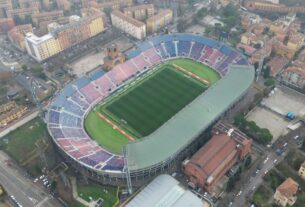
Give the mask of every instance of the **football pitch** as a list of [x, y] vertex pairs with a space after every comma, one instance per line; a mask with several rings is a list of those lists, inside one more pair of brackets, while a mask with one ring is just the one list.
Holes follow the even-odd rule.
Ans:
[[[191, 60], [179, 59], [175, 61], [170, 61], [161, 66], [153, 73], [128, 87], [126, 91], [122, 92], [96, 108], [88, 114], [85, 120], [85, 127], [89, 135], [107, 150], [114, 153], [120, 154], [122, 147], [128, 143], [129, 139], [117, 130], [118, 127], [129, 135], [136, 139], [147, 136], [156, 130], [208, 88], [207, 85], [187, 74], [176, 69], [172, 64], [174, 64], [210, 82], [210, 85], [216, 82], [220, 77], [213, 69]], [[100, 113], [113, 123], [113, 125], [109, 124], [98, 115]], [[203, 73], [196, 70], [203, 70]]]

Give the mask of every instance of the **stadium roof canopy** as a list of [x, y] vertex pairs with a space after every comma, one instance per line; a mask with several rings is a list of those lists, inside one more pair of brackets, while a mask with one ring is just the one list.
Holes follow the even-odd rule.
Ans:
[[206, 204], [205, 207], [210, 205], [204, 201], [202, 201], [198, 197], [188, 190], [184, 189], [177, 180], [168, 175], [163, 174], [158, 176], [126, 205], [126, 207], [155, 207], [159, 206], [174, 207], [186, 207], [205, 206], [202, 204]]
[[174, 158], [174, 156], [187, 146], [205, 130], [227, 110], [243, 95], [252, 84], [254, 77], [254, 71], [253, 66], [249, 66], [231, 65], [228, 72], [225, 76], [199, 96], [192, 102], [180, 111], [167, 122], [154, 132], [148, 136], [139, 140], [139, 141], [130, 143], [125, 146], [125, 150], [129, 172], [148, 169], [166, 162]]

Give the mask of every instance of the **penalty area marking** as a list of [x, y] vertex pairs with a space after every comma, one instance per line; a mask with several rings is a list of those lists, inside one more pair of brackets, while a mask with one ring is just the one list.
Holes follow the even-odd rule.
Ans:
[[107, 123], [111, 125], [113, 129], [119, 132], [129, 139], [131, 141], [135, 141], [135, 139], [128, 134], [122, 129], [116, 125], [103, 115], [101, 113], [97, 112], [96, 112], [99, 117], [107, 122]]

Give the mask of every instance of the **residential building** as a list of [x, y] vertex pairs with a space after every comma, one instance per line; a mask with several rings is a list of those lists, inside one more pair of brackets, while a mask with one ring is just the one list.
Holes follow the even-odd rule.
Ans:
[[14, 22], [13, 18], [2, 18], [4, 19], [0, 19], [0, 33], [6, 33], [10, 30], [15, 26], [15, 22]]
[[4, 127], [8, 124], [17, 119], [18, 119], [24, 115], [27, 111], [27, 107], [21, 106], [19, 106], [4, 114], [0, 115], [0, 128], [3, 127]]
[[126, 15], [123, 13], [117, 10], [111, 13], [111, 17], [112, 25], [117, 28], [138, 39], [142, 39], [146, 37], [146, 25], [142, 22]]
[[282, 42], [278, 40], [274, 40], [273, 43], [273, 50], [275, 53], [276, 54], [283, 57], [287, 57], [288, 59], [292, 60], [297, 51], [297, 50], [289, 48], [289, 47]]
[[[294, 86], [302, 89], [305, 88], [305, 71], [304, 67], [299, 67], [294, 65], [287, 68], [282, 75], [282, 80], [288, 84], [294, 85]], [[304, 162], [300, 168], [299, 173], [299, 174], [304, 180], [305, 178], [305, 172], [303, 172], [305, 169], [305, 164]]]
[[63, 9], [65, 11], [69, 11], [71, 8], [72, 4], [67, 0], [56, 0], [56, 3], [58, 7], [59, 8]]
[[272, 46], [272, 41], [269, 41], [265, 43], [262, 48], [256, 51], [251, 55], [250, 59], [252, 64], [253, 64], [260, 61], [262, 57], [263, 58], [268, 57], [271, 55], [273, 47]]
[[291, 206], [295, 203], [297, 199], [296, 195], [299, 186], [297, 182], [296, 182], [291, 178], [287, 178], [281, 185], [276, 188], [276, 191], [273, 197], [276, 203], [284, 207], [288, 205]]
[[288, 39], [287, 46], [288, 48], [293, 50], [296, 51], [298, 50], [303, 46], [305, 38], [304, 34], [296, 32], [290, 34]]
[[55, 21], [59, 18], [64, 16], [63, 11], [61, 10], [56, 10], [58, 11], [46, 12], [34, 14], [32, 16], [32, 20], [34, 25], [37, 26], [38, 26], [40, 22], [49, 21]]
[[10, 0], [0, 0], [0, 18], [7, 18], [8, 16], [7, 17], [7, 12], [8, 10], [12, 10], [13, 8], [12, 1]]
[[270, 75], [274, 77], [278, 75], [289, 63], [289, 59], [287, 57], [283, 56], [276, 56], [272, 58], [267, 64], [270, 68], [270, 73], [271, 73]]
[[[301, 165], [299, 169], [298, 174], [304, 181], [305, 179], [305, 160]], [[304, 80], [304, 87], [305, 85], [305, 78]], [[304, 73], [305, 75], [305, 72]]]
[[256, 35], [254, 33], [250, 32], [247, 32], [241, 35], [241, 41], [240, 41], [241, 43], [246, 45], [250, 45], [255, 41], [258, 39]]
[[245, 1], [245, 6], [248, 10], [253, 11], [253, 10], [269, 12], [288, 13], [305, 13], [305, 7], [303, 6], [295, 6], [289, 7], [285, 5], [281, 4], [275, 4], [267, 2], [263, 2], [259, 0], [250, 0], [246, 2]]
[[109, 0], [102, 2], [104, 3], [99, 3], [95, 0], [82, 0], [83, 7], [93, 7], [102, 10], [102, 11], [117, 10], [121, 8], [127, 7], [132, 5], [133, 4], [133, 0]]
[[69, 23], [69, 17], [68, 17], [62, 16], [64, 17], [60, 17], [55, 20], [57, 21], [52, 20], [48, 20], [39, 22], [38, 29], [37, 27], [35, 32], [38, 36], [42, 36], [48, 33], [48, 25], [53, 23], [55, 22], [61, 25], [65, 25]]
[[7, 16], [13, 18], [15, 16], [17, 16], [24, 19], [27, 16], [31, 16], [35, 14], [38, 14], [39, 12], [39, 8], [37, 6], [33, 6], [33, 7], [26, 8], [22, 8], [18, 9], [7, 10]]
[[25, 41], [25, 37], [27, 33], [33, 33], [33, 29], [31, 24], [25, 24], [27, 25], [22, 25], [16, 26], [8, 32], [8, 37], [12, 44], [16, 47], [22, 51], [24, 51], [26, 50]]
[[159, 30], [167, 25], [172, 22], [173, 18], [173, 14], [172, 10], [168, 9], [164, 9], [157, 12], [159, 13], [151, 17], [146, 20], [147, 30], [148, 33], [153, 33]]
[[144, 5], [140, 5], [128, 7], [123, 9], [124, 14], [130, 17], [134, 18], [138, 20], [144, 20], [154, 15], [154, 5], [152, 4], [142, 4]]
[[212, 138], [198, 151], [194, 154], [190, 160], [186, 159], [183, 163], [183, 168], [184, 172], [189, 179], [191, 186], [195, 187], [199, 187], [206, 191], [211, 193], [221, 178], [238, 162], [244, 159], [248, 155], [251, 150], [252, 140], [250, 139], [244, 134], [238, 130], [227, 124], [220, 122], [212, 130], [213, 134]]
[[32, 33], [27, 33], [25, 42], [27, 51], [29, 55], [33, 57], [36, 61], [40, 62], [49, 58], [57, 54], [62, 51], [58, 38], [57, 40], [53, 35], [49, 34], [39, 37], [35, 35]]
[[72, 21], [71, 23], [57, 27], [49, 33], [41, 37], [37, 37], [37, 36], [31, 33], [27, 34], [26, 39], [26, 44], [27, 52], [36, 60], [40, 62], [53, 56], [64, 50], [82, 42], [104, 31], [104, 27], [103, 20], [101, 15], [91, 15], [93, 16], [88, 16], [78, 19], [78, 21]]
[[40, 8], [40, 1], [38, 0], [19, 0], [18, 2], [21, 9], [23, 8], [27, 8], [34, 7]]
[[279, 4], [279, 0], [266, 0], [264, 1], [269, 2], [275, 4]]

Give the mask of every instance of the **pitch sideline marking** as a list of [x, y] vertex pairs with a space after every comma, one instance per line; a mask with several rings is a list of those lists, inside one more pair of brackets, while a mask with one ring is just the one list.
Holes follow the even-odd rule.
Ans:
[[201, 77], [200, 77], [197, 75], [189, 71], [188, 71], [185, 69], [175, 64], [171, 64], [173, 65], [175, 69], [179, 70], [187, 74], [200, 81], [204, 83], [209, 86], [210, 86], [210, 82], [207, 80]]
[[122, 129], [116, 125], [103, 115], [101, 113], [97, 112], [98, 116], [102, 119], [106, 121], [107, 123], [111, 125], [113, 129], [119, 132], [129, 139], [131, 141], [135, 141], [135, 139], [131, 136], [128, 134]]

